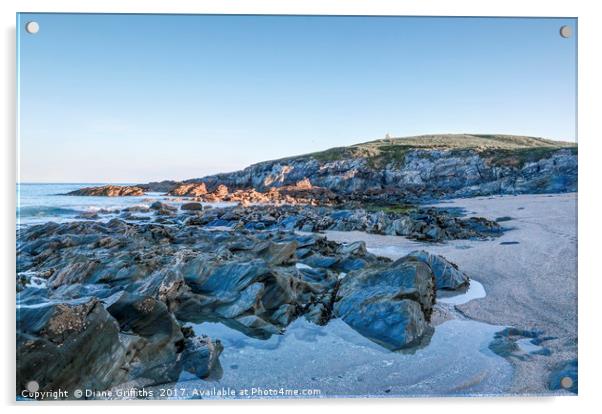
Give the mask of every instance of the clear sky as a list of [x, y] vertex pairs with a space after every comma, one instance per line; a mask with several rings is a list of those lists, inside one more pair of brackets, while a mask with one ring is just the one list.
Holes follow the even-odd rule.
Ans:
[[[570, 25], [576, 34], [576, 19], [254, 16], [23, 14], [18, 16], [20, 125], [20, 174], [22, 182], [142, 182], [166, 179], [183, 179], [239, 169], [256, 162], [382, 138], [386, 134], [402, 136], [436, 133], [506, 133], [571, 141], [575, 141], [576, 36], [566, 39], [559, 35], [560, 25]], [[25, 32], [25, 22], [37, 20], [41, 29], [34, 36]]]

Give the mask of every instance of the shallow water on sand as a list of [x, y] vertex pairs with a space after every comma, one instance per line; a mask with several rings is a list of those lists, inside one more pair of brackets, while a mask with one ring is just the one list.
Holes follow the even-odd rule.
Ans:
[[289, 326], [283, 335], [275, 335], [266, 340], [251, 338], [220, 323], [204, 323], [193, 326], [196, 334], [222, 340], [224, 350], [220, 357], [223, 374], [220, 380], [208, 381], [200, 380], [187, 373], [182, 374], [180, 381], [171, 387], [179, 393], [172, 398], [224, 398], [224, 395], [210, 395], [223, 389], [236, 393], [229, 398], [253, 398], [266, 397], [265, 392], [277, 390], [270, 396], [276, 398], [290, 396], [297, 391], [297, 397], [321, 397], [402, 396], [497, 394], [506, 392], [510, 384], [513, 370], [509, 363], [489, 350], [488, 346], [495, 332], [503, 328], [469, 320], [450, 320], [438, 326], [427, 345], [410, 353], [392, 352], [363, 337], [339, 319], [332, 320], [325, 326], [318, 326], [300, 317]]
[[454, 292], [437, 292], [437, 302], [452, 305], [459, 305], [467, 303], [472, 300], [479, 299], [486, 297], [486, 291], [481, 283], [471, 278], [470, 284], [466, 292], [458, 294]]

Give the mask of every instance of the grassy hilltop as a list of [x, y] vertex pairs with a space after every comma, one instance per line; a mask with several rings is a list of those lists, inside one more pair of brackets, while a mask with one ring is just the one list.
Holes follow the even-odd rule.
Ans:
[[322, 162], [326, 162], [356, 158], [366, 158], [371, 165], [378, 167], [383, 166], [392, 162], [403, 164], [406, 152], [412, 150], [443, 150], [463, 152], [468, 150], [477, 152], [491, 161], [498, 164], [519, 165], [545, 157], [551, 153], [563, 148], [569, 148], [576, 153], [578, 144], [534, 137], [505, 135], [454, 134], [440, 134], [398, 138], [387, 138], [366, 142], [344, 147], [337, 147], [317, 152], [291, 157], [284, 158], [277, 161], [291, 161], [312, 158]]

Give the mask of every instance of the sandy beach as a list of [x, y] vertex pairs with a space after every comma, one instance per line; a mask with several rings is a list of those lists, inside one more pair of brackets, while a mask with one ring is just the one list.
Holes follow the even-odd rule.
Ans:
[[560, 362], [576, 358], [577, 348], [577, 193], [552, 195], [528, 195], [485, 197], [452, 200], [439, 203], [439, 207], [463, 207], [467, 214], [498, 220], [508, 229], [501, 237], [487, 241], [474, 241], [458, 240], [436, 245], [415, 242], [399, 236], [383, 236], [354, 232], [327, 232], [329, 239], [340, 241], [365, 240], [370, 252], [395, 259], [420, 248], [444, 256], [455, 263], [473, 279], [481, 283], [486, 291], [486, 296], [454, 307], [456, 311], [469, 318], [495, 325], [511, 326], [522, 329], [542, 331], [542, 335], [557, 337], [545, 343], [552, 353], [548, 356], [532, 355], [524, 359], [508, 358], [515, 368], [511, 392], [522, 393], [546, 393], [549, 374]]

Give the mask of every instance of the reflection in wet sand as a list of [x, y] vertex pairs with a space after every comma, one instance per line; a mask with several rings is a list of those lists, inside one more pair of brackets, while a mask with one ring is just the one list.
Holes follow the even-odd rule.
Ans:
[[311, 388], [320, 390], [320, 396], [358, 396], [441, 395], [445, 394], [468, 395], [482, 392], [493, 393], [502, 393], [506, 391], [512, 376], [512, 366], [503, 358], [490, 351], [487, 346], [500, 327], [468, 320], [450, 320], [438, 326], [428, 344], [411, 352], [392, 352], [363, 337], [339, 319], [332, 320], [325, 326], [319, 326], [300, 318], [291, 324], [283, 335], [274, 335], [265, 340], [249, 337], [220, 323], [205, 322], [194, 326], [196, 335], [207, 335], [214, 339], [220, 339], [224, 347], [220, 360], [224, 370], [223, 377], [216, 382], [201, 381], [185, 373], [174, 387], [186, 389], [210, 388], [216, 386], [237, 389], [268, 388], [301, 389]]

